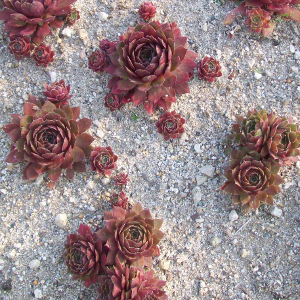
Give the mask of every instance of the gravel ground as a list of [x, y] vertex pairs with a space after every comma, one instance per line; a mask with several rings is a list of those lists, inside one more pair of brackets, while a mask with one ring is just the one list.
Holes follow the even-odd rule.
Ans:
[[[185, 132], [179, 140], [166, 142], [156, 131], [155, 123], [162, 112], [157, 110], [151, 117], [142, 107], [135, 108], [132, 103], [112, 113], [103, 105], [109, 75], [97, 75], [87, 68], [87, 57], [103, 37], [115, 40], [138, 21], [138, 0], [121, 1], [77, 0], [76, 7], [80, 10], [81, 18], [70, 30], [55, 32], [45, 40], [55, 46], [55, 60], [47, 69], [36, 67], [33, 60], [16, 61], [7, 49], [8, 41], [1, 25], [0, 32], [0, 69], [1, 127], [10, 121], [10, 113], [21, 113], [28, 92], [41, 97], [44, 82], [50, 82], [50, 76], [71, 83], [71, 106], [81, 106], [81, 117], [93, 118], [91, 132], [96, 138], [94, 145], [110, 146], [119, 157], [118, 169], [128, 173], [131, 180], [126, 189], [132, 203], [139, 202], [152, 211], [154, 216], [165, 219], [162, 229], [166, 234], [160, 245], [161, 255], [155, 262], [156, 274], [167, 281], [166, 288], [170, 300], [218, 299], [222, 300], [235, 299], [267, 300], [276, 299], [299, 299], [300, 287], [300, 177], [300, 163], [281, 169], [285, 180], [282, 193], [275, 197], [276, 209], [272, 216], [270, 207], [263, 206], [256, 212], [242, 217], [239, 207], [233, 207], [230, 196], [220, 192], [220, 186], [226, 179], [221, 175], [229, 162], [225, 142], [236, 114], [245, 115], [249, 109], [261, 107], [282, 115], [293, 115], [296, 123], [300, 123], [300, 63], [299, 24], [282, 20], [277, 24], [275, 32], [270, 38], [262, 38], [258, 35], [249, 33], [242, 20], [238, 21], [236, 33], [231, 41], [228, 36], [229, 28], [222, 27], [222, 22], [228, 12], [236, 6], [230, 1], [171, 0], [157, 1], [158, 9], [157, 20], [177, 22], [184, 35], [189, 36], [189, 48], [197, 52], [200, 58], [206, 54], [216, 56], [221, 62], [224, 74], [214, 85], [194, 77], [190, 82], [191, 93], [179, 97], [173, 108], [186, 119]], [[107, 200], [114, 191], [113, 184], [89, 171], [85, 174], [76, 174], [73, 183], [63, 176], [52, 191], [40, 179], [35, 182], [22, 182], [21, 172], [25, 165], [10, 165], [4, 162], [12, 141], [0, 130], [0, 139], [3, 146], [0, 155], [0, 300], [34, 299], [92, 300], [97, 297], [94, 287], [86, 289], [82, 283], [73, 281], [61, 259], [66, 235], [77, 230], [82, 221], [95, 229], [103, 223], [103, 211], [110, 209]], [[67, 214], [68, 224], [61, 229], [55, 223], [56, 215]], [[233, 69], [236, 76], [232, 81], [227, 78]]]

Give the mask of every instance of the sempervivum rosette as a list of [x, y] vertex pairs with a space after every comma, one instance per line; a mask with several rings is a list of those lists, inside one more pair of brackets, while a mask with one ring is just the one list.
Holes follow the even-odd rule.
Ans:
[[127, 211], [121, 207], [113, 206], [113, 212], [108, 211], [103, 214], [106, 222], [106, 227], [101, 229], [95, 233], [101, 241], [106, 242], [107, 246], [114, 255], [128, 261], [133, 265], [141, 267], [145, 265], [150, 266], [152, 265], [152, 257], [159, 255], [158, 243], [163, 238], [163, 233], [159, 230], [162, 224], [162, 220], [158, 219], [153, 219], [149, 210], [144, 210], [139, 202], [131, 208], [133, 209]]
[[298, 155], [300, 154], [299, 148], [300, 146], [300, 133], [297, 125], [293, 123], [291, 118], [286, 118], [280, 117], [272, 113], [268, 114], [264, 110], [260, 111], [254, 110], [253, 112], [249, 111], [246, 118], [237, 116], [238, 123], [233, 125], [234, 134], [233, 135], [240, 144], [240, 145], [249, 147], [250, 150], [254, 150], [260, 153], [263, 158], [271, 158], [278, 161], [281, 165], [285, 164], [289, 165], [293, 161], [299, 161]]
[[23, 37], [19, 35], [11, 35], [10, 38], [9, 49], [12, 55], [13, 53], [18, 61], [19, 60], [24, 57], [30, 58], [29, 57], [31, 56], [31, 52], [34, 48], [33, 44], [31, 44], [30, 39], [29, 37]]
[[154, 276], [154, 271], [152, 270], [147, 272], [143, 269], [142, 269], [120, 262], [117, 256], [115, 264], [108, 272], [109, 276], [101, 276], [99, 279], [99, 286], [97, 290], [99, 294], [98, 300], [160, 300], [164, 300], [168, 298], [166, 294], [162, 289], [166, 282], [159, 280], [159, 278]]
[[0, 12], [0, 20], [4, 20], [5, 24], [4, 30], [10, 32], [10, 34], [20, 34], [24, 36], [32, 35], [32, 41], [38, 44], [42, 42], [45, 36], [51, 32], [51, 28], [61, 28], [64, 22], [61, 17], [65, 17], [71, 10], [70, 4], [76, 2], [76, 0], [0, 0], [3, 8]]
[[282, 178], [278, 174], [280, 166], [272, 160], [261, 159], [261, 156], [256, 152], [248, 152], [248, 154], [241, 150], [232, 150], [231, 154], [232, 158], [231, 166], [225, 171], [225, 176], [227, 180], [220, 189], [233, 194], [233, 204], [242, 204], [242, 209], [244, 213], [248, 213], [252, 207], [255, 211], [259, 207], [262, 202], [273, 206], [273, 195], [280, 193], [280, 187], [278, 186], [284, 182]]
[[50, 86], [46, 82], [44, 85], [46, 91], [43, 92], [43, 94], [46, 98], [46, 99], [54, 104], [58, 107], [69, 104], [68, 100], [73, 96], [69, 94], [70, 92], [70, 85], [66, 86], [64, 80], [62, 79], [63, 80], [53, 82]]
[[183, 119], [178, 113], [177, 115], [175, 111], [169, 112], [168, 111], [161, 115], [159, 119], [156, 123], [156, 127], [158, 128], [158, 133], [162, 134], [165, 140], [179, 138], [180, 136], [184, 131], [183, 124], [185, 123], [185, 119]]
[[108, 85], [114, 94], [124, 94], [130, 91], [132, 101], [137, 106], [143, 103], [144, 107], [151, 115], [157, 106], [159, 106], [167, 110], [171, 107], [172, 102], [176, 102], [176, 93], [179, 94], [189, 93], [189, 88], [187, 82], [190, 78], [189, 74], [195, 67], [196, 53], [187, 49], [187, 38], [181, 36], [181, 31], [175, 24], [169, 25], [168, 23], [162, 24], [156, 21], [148, 24], [144, 23], [138, 24], [135, 28], [130, 27], [124, 35], [120, 37], [120, 41], [116, 46], [116, 50], [109, 54], [111, 64], [105, 70], [114, 76], [110, 81]]
[[96, 283], [98, 280], [98, 275], [102, 270], [101, 265], [102, 243], [91, 231], [91, 229], [86, 225], [80, 224], [78, 234], [71, 234], [67, 236], [67, 241], [65, 245], [65, 251], [63, 255], [69, 272], [73, 275], [73, 279], [79, 279], [83, 280], [86, 287], [89, 287], [92, 283]]
[[28, 162], [23, 172], [23, 180], [31, 180], [35, 179], [45, 172], [48, 172], [49, 181], [47, 185], [52, 188], [61, 175], [62, 169], [66, 169], [66, 177], [70, 179], [74, 178], [74, 172], [85, 172], [86, 169], [84, 161], [85, 157], [90, 155], [91, 149], [90, 145], [94, 140], [92, 136], [84, 132], [90, 128], [92, 121], [86, 118], [78, 120], [80, 112], [80, 108], [67, 105], [58, 108], [48, 100], [43, 104], [43, 100], [37, 100], [33, 95], [29, 95], [28, 101], [24, 105], [24, 116], [16, 114], [12, 114], [12, 123], [6, 125], [2, 128], [10, 137], [14, 143], [12, 148], [6, 159], [8, 163]]

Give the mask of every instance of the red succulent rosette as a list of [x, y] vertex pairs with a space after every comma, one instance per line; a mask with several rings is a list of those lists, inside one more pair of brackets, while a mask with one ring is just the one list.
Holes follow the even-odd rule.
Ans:
[[91, 127], [92, 120], [85, 118], [78, 120], [80, 112], [80, 108], [67, 105], [57, 108], [54, 104], [49, 101], [37, 100], [33, 95], [29, 95], [28, 100], [24, 105], [24, 116], [16, 114], [12, 114], [12, 123], [6, 125], [2, 128], [10, 137], [14, 143], [12, 148], [6, 159], [8, 163], [29, 162], [23, 171], [23, 180], [34, 180], [43, 173], [47, 172], [49, 179], [48, 186], [52, 188], [60, 176], [63, 169], [66, 169], [66, 177], [70, 179], [74, 178], [74, 172], [85, 172], [86, 168], [84, 162], [85, 157], [89, 157], [92, 149], [90, 145], [93, 141], [93, 137], [84, 132]]
[[91, 154], [91, 159], [90, 157], [91, 165], [91, 170], [93, 171], [97, 171], [98, 174], [103, 175], [111, 175], [111, 171], [118, 168], [116, 162], [118, 158], [113, 152], [110, 146], [106, 147], [95, 147]]
[[212, 57], [205, 56], [204, 59], [200, 60], [199, 64], [198, 65], [198, 74], [199, 78], [203, 79], [212, 83], [213, 82], [219, 77], [222, 76], [221, 70], [221, 66], [219, 62]]
[[165, 300], [168, 298], [166, 294], [162, 289], [167, 282], [159, 280], [159, 278], [154, 276], [154, 270], [147, 271], [143, 269], [132, 266], [120, 261], [117, 256], [116, 258], [115, 264], [108, 272], [109, 276], [102, 276], [99, 280], [99, 286], [97, 290], [99, 294], [98, 300], [128, 300]]
[[46, 91], [43, 92], [43, 94], [46, 98], [46, 99], [54, 104], [58, 107], [69, 104], [68, 100], [73, 96], [69, 94], [70, 92], [70, 85], [66, 86], [64, 81], [62, 78], [62, 80], [54, 82], [50, 85], [49, 86], [46, 82], [44, 85]]
[[73, 275], [73, 280], [80, 279], [83, 281], [85, 286], [88, 287], [93, 283], [97, 283], [98, 279], [98, 275], [102, 271], [101, 264], [101, 259], [103, 246], [101, 241], [92, 233], [88, 225], [80, 224], [78, 234], [71, 234], [67, 236], [67, 241], [65, 245], [65, 251], [63, 255], [69, 272]]
[[125, 193], [123, 191], [120, 193], [114, 193], [111, 198], [110, 201], [112, 207], [117, 206], [122, 208], [126, 210], [128, 210], [130, 205], [129, 205], [128, 201], [128, 197], [126, 197]]
[[66, 20], [67, 24], [71, 26], [74, 25], [77, 20], [80, 19], [80, 14], [78, 10], [76, 8], [72, 8], [71, 12], [66, 16]]
[[179, 28], [176, 28], [167, 23], [152, 22], [150, 23], [140, 23], [135, 28], [130, 27], [126, 33], [120, 37], [120, 41], [116, 46], [116, 50], [109, 54], [111, 63], [106, 69], [107, 72], [114, 76], [109, 82], [108, 86], [114, 94], [124, 94], [129, 93], [136, 107], [142, 103], [147, 111], [152, 114], [156, 107], [159, 106], [167, 110], [171, 107], [172, 102], [176, 102], [176, 93], [179, 94], [189, 93], [189, 88], [187, 82], [190, 79], [189, 74], [195, 67], [196, 53], [187, 49], [187, 38], [182, 36]]
[[165, 140], [179, 138], [180, 136], [184, 131], [183, 124], [185, 123], [185, 119], [184, 119], [178, 114], [175, 111], [169, 112], [168, 111], [161, 115], [159, 119], [156, 123], [156, 127], [158, 128], [158, 133], [162, 134]]
[[103, 72], [107, 64], [106, 55], [105, 51], [101, 51], [97, 50], [97, 51], [91, 53], [91, 54], [88, 59], [88, 61], [89, 69], [90, 69], [97, 73]]
[[61, 17], [65, 17], [71, 10], [70, 4], [76, 2], [76, 0], [1, 0], [2, 8], [0, 12], [0, 20], [3, 20], [5, 24], [4, 30], [10, 32], [10, 34], [19, 34], [23, 36], [32, 36], [32, 41], [37, 44], [39, 44], [43, 41], [44, 37], [50, 33], [52, 28], [61, 28], [64, 22]]
[[143, 2], [145, 3], [140, 6], [139, 11], [140, 17], [146, 21], [148, 21], [154, 17], [156, 13], [156, 6], [151, 2]]
[[51, 51], [51, 46], [48, 46], [48, 47], [43, 43], [36, 47], [33, 54], [34, 61], [35, 60], [37, 65], [39, 66], [42, 65], [45, 67], [47, 67], [50, 62], [53, 62], [54, 58], [54, 53], [55, 52]]
[[122, 173], [120, 173], [114, 177], [115, 185], [122, 186], [127, 184], [130, 180], [128, 177], [128, 174]]
[[109, 51], [110, 49], [114, 48], [117, 42], [117, 41], [110, 42], [108, 39], [102, 39], [100, 42], [99, 46], [101, 50], [105, 51]]
[[35, 47], [31, 44], [30, 39], [29, 37], [23, 37], [20, 35], [10, 35], [10, 42], [8, 47], [10, 51], [10, 53], [15, 55], [16, 59], [19, 60], [24, 57], [30, 58], [29, 57], [31, 56], [31, 52], [34, 48]]
[[273, 196], [277, 194], [281, 191], [279, 185], [285, 181], [278, 175], [281, 166], [272, 160], [262, 159], [260, 154], [256, 152], [250, 152], [239, 150], [232, 150], [231, 155], [232, 159], [230, 167], [225, 172], [225, 176], [227, 180], [220, 189], [233, 194], [233, 204], [242, 204], [242, 209], [244, 213], [248, 213], [252, 207], [255, 211], [260, 206], [261, 202], [266, 204], [273, 205]]
[[245, 22], [245, 24], [249, 26], [250, 27], [250, 31], [260, 33], [263, 29], [268, 28], [270, 28], [270, 24], [271, 16], [269, 12], [264, 10], [259, 7], [260, 8], [252, 8], [251, 10], [247, 10], [247, 18]]
[[163, 238], [163, 233], [159, 230], [162, 224], [162, 220], [157, 219], [153, 219], [149, 210], [143, 210], [142, 205], [139, 202], [128, 211], [115, 205], [112, 212], [108, 211], [104, 212], [104, 216], [106, 223], [106, 227], [99, 230], [95, 233], [100, 240], [105, 243], [110, 250], [109, 255], [115, 257], [117, 256], [124, 260], [128, 261], [132, 265], [140, 267], [148, 266], [152, 266], [152, 258], [159, 255], [158, 243]]
[[123, 105], [121, 96], [116, 94], [110, 93], [109, 93], [105, 96], [104, 101], [105, 99], [105, 106], [111, 110], [112, 112], [116, 110], [121, 108], [122, 106]]

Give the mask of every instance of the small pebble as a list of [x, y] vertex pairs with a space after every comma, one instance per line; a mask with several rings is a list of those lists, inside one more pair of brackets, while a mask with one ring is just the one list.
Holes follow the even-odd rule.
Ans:
[[254, 78], [258, 80], [262, 78], [262, 74], [255, 72], [254, 74]]
[[290, 51], [291, 53], [295, 53], [296, 50], [294, 45], [291, 44], [290, 47]]
[[170, 269], [170, 265], [171, 261], [169, 260], [163, 260], [165, 259], [159, 261], [159, 265], [160, 269], [164, 270], [168, 270]]
[[202, 30], [205, 32], [207, 32], [208, 28], [206, 21], [202, 26]]
[[[49, 74], [51, 83], [55, 82], [56, 80], [56, 72], [52, 71], [49, 71]], [[43, 178], [41, 175], [40, 177], [37, 178], [40, 178], [41, 176], [43, 180]]]
[[229, 215], [229, 220], [232, 222], [236, 221], [239, 217], [235, 210], [232, 210]]
[[84, 41], [85, 40], [87, 39], [88, 35], [86, 30], [84, 29], [80, 29], [78, 32], [80, 39]]
[[200, 280], [200, 286], [201, 288], [205, 288], [206, 287], [206, 283], [202, 280]]
[[28, 266], [29, 266], [30, 269], [35, 269], [39, 268], [41, 263], [38, 259], [35, 259], [31, 261]]
[[248, 253], [249, 252], [245, 249], [242, 249], [241, 252], [241, 257], [243, 258], [247, 257]]
[[201, 148], [200, 144], [196, 144], [195, 143], [194, 148], [197, 153], [201, 153]]
[[282, 216], [282, 210], [275, 206], [273, 206], [270, 211], [271, 214], [276, 217], [279, 218]]
[[214, 176], [215, 168], [215, 167], [211, 165], [208, 165], [204, 166], [199, 169], [199, 173], [201, 173], [207, 175], [208, 177], [212, 177]]
[[300, 59], [300, 51], [296, 51], [294, 55], [294, 57], [297, 61], [298, 60]]
[[84, 216], [81, 214], [79, 215], [79, 219], [83, 219]]
[[40, 289], [38, 289], [34, 290], [34, 292], [35, 298], [40, 299], [43, 297], [42, 292]]
[[67, 27], [63, 29], [62, 32], [63, 35], [69, 37], [71, 37], [73, 32], [69, 27]]
[[60, 228], [64, 228], [66, 225], [68, 220], [67, 219], [67, 215], [65, 214], [58, 214], [55, 219], [55, 224]]
[[207, 181], [207, 176], [196, 175], [198, 176], [196, 176], [197, 184], [199, 186], [203, 184], [203, 183]]
[[222, 241], [219, 237], [215, 236], [212, 240], [211, 238], [210, 244], [214, 247], [215, 247], [221, 244]]
[[105, 185], [109, 184], [111, 180], [110, 178], [104, 177], [105, 178], [101, 179], [102, 183]]
[[12, 279], [9, 279], [7, 280], [2, 283], [2, 288], [4, 291], [8, 291], [12, 290]]
[[102, 21], [106, 21], [108, 18], [108, 14], [107, 14], [104, 12], [100, 12], [99, 15], [99, 20]]

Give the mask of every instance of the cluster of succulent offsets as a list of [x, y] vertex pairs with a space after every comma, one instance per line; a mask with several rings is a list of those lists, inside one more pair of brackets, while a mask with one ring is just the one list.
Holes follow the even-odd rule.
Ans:
[[240, 5], [229, 13], [226, 17], [224, 21], [224, 25], [228, 25], [233, 24], [237, 16], [242, 16], [246, 17], [245, 25], [249, 26], [251, 32], [262, 33], [263, 36], [268, 36], [272, 34], [274, 30], [275, 26], [276, 18], [279, 17], [289, 20], [300, 22], [300, 11], [293, 5], [300, 4], [300, 0], [244, 0]]
[[233, 204], [242, 204], [242, 211], [247, 214], [252, 208], [255, 210], [263, 203], [271, 205], [274, 203], [273, 196], [281, 192], [279, 185], [285, 181], [278, 175], [282, 165], [291, 165], [292, 162], [299, 161], [300, 147], [300, 132], [297, 125], [293, 123], [292, 118], [281, 117], [273, 113], [268, 113], [264, 110], [259, 111], [255, 110], [253, 112], [249, 111], [246, 118], [237, 115], [237, 124], [233, 124], [233, 133], [231, 137], [238, 145], [238, 149], [233, 149], [231, 153], [231, 159], [230, 167], [226, 169], [224, 176], [228, 179], [220, 189], [233, 194]]
[[87, 132], [92, 124], [92, 120], [85, 118], [79, 119], [80, 111], [80, 107], [71, 107], [69, 103], [70, 96], [70, 85], [66, 86], [64, 80], [60, 80], [49, 85], [45, 83], [44, 98], [37, 98], [30, 93], [28, 97], [28, 101], [24, 104], [23, 115], [13, 114], [11, 116], [12, 121], [2, 128], [10, 137], [13, 142], [11, 150], [6, 159], [6, 162], [11, 163], [25, 162], [27, 164], [23, 171], [23, 180], [33, 180], [45, 173], [49, 176], [47, 182], [48, 187], [53, 188], [63, 171], [67, 178], [72, 180], [75, 172], [86, 172], [85, 159], [90, 159], [91, 169], [101, 175], [111, 175], [112, 170], [117, 168], [116, 162], [118, 158], [113, 152], [110, 147], [92, 147], [93, 137]]
[[[88, 287], [93, 284], [97, 290], [98, 294], [97, 300], [107, 300], [105, 299], [117, 300], [121, 299], [140, 300], [152, 299], [159, 300], [164, 300], [168, 298], [166, 294], [162, 289], [166, 282], [154, 276], [154, 272], [151, 268], [153, 263], [152, 260], [160, 254], [158, 245], [164, 234], [160, 230], [162, 223], [162, 219], [153, 219], [149, 210], [144, 210], [139, 202], [132, 207], [120, 202], [112, 202], [113, 211], [104, 211], [105, 226], [93, 232], [88, 225], [80, 224], [78, 234], [72, 234], [68, 235], [63, 256], [65, 260], [69, 273], [73, 274], [73, 280], [81, 279], [86, 287]], [[115, 177], [115, 184], [123, 186], [128, 180], [127, 175], [123, 174]]]
[[49, 63], [53, 61], [54, 52], [51, 50], [51, 46], [47, 46], [43, 43], [42, 43], [45, 37], [52, 32], [52, 28], [61, 28], [64, 24], [73, 25], [79, 18], [79, 12], [70, 6], [77, 0], [1, 0], [0, 2], [2, 9], [0, 12], [0, 20], [3, 20], [5, 24], [4, 30], [8, 32], [10, 40], [9, 47], [10, 52], [15, 55], [16, 59], [19, 60], [24, 57], [28, 58], [32, 56], [36, 61], [38, 66], [43, 65], [41, 66], [47, 67]]

